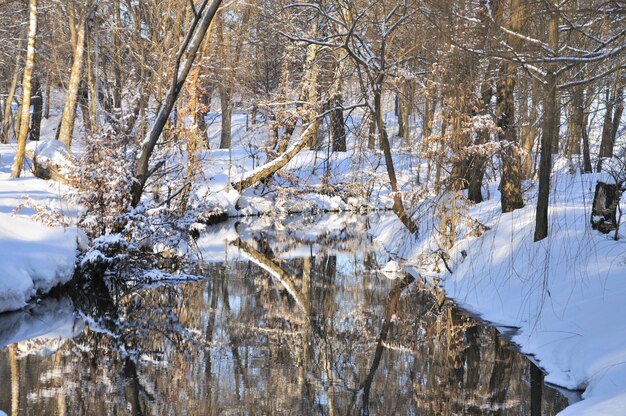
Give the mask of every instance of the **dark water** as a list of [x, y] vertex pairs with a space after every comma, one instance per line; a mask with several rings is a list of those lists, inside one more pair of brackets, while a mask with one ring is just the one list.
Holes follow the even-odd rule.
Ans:
[[86, 287], [69, 296], [47, 299], [29, 310], [0, 316], [0, 409], [11, 415], [201, 415], [330, 414], [425, 415], [484, 414], [507, 415], [554, 414], [567, 405], [566, 398], [542, 383], [542, 374], [524, 357], [514, 352], [493, 328], [482, 325], [455, 308], [434, 289], [408, 275], [396, 275], [393, 280], [379, 272], [389, 257], [367, 238], [367, 218], [352, 216], [328, 216], [308, 219], [297, 217], [278, 223], [261, 219], [235, 227], [232, 223], [211, 230], [198, 241], [206, 263], [203, 280], [136, 290], [112, 289], [97, 285]]

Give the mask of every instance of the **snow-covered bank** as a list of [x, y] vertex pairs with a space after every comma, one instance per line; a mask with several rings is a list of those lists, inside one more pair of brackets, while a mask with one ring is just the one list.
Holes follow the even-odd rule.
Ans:
[[[14, 152], [14, 145], [0, 145], [0, 250], [1, 254], [0, 259], [0, 312], [22, 308], [36, 293], [45, 293], [55, 286], [68, 281], [72, 277], [77, 253], [77, 229], [73, 227], [49, 227], [33, 219], [38, 213], [34, 205], [56, 209], [69, 214], [69, 208], [60, 196], [61, 188], [59, 184], [33, 177], [30, 172], [24, 171], [21, 179], [10, 179], [10, 173]], [[16, 209], [28, 201], [23, 208]]]
[[[472, 207], [468, 214], [490, 228], [480, 237], [470, 237], [457, 243], [450, 253], [450, 275], [440, 263], [440, 273], [433, 274], [440, 278], [447, 294], [461, 306], [498, 325], [519, 327], [513, 339], [524, 353], [534, 356], [538, 364], [547, 372], [546, 381], [571, 389], [584, 390], [582, 401], [564, 410], [561, 415], [623, 415], [626, 405], [626, 301], [626, 239], [613, 240], [613, 233], [605, 235], [591, 229], [589, 221], [596, 180], [609, 180], [603, 175], [574, 175], [557, 166], [552, 191], [549, 238], [533, 243], [535, 211], [534, 189], [528, 191], [526, 208], [501, 215], [497, 190], [493, 185], [491, 191], [492, 199]], [[434, 250], [431, 239], [406, 244], [403, 248], [409, 264], [423, 263], [423, 254]], [[379, 236], [388, 246], [392, 245], [391, 233], [383, 233], [388, 227], [378, 227]], [[426, 275], [434, 272], [430, 264], [420, 270]]]

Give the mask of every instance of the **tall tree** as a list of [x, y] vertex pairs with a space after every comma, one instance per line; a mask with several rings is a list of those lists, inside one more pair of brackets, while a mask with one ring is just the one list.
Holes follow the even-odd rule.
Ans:
[[[509, 212], [524, 206], [521, 188], [521, 161], [517, 150], [518, 140], [518, 131], [516, 126], [514, 97], [516, 64], [509, 60], [502, 62], [501, 71], [501, 77], [497, 83], [497, 102], [496, 106], [497, 124], [501, 131], [500, 135], [501, 183], [500, 187], [501, 195], [501, 206], [502, 212]], [[511, 0], [509, 4], [510, 8], [508, 19], [510, 30], [516, 33], [521, 33], [522, 21], [522, 13], [521, 0]], [[519, 49], [519, 42], [514, 36], [510, 36], [509, 44], [515, 49]]]
[[37, 0], [29, 0], [29, 22], [27, 52], [25, 66], [23, 73], [22, 84], [22, 93], [21, 116], [17, 142], [17, 149], [11, 173], [11, 177], [16, 178], [20, 177], [23, 164], [24, 155], [30, 120], [31, 81], [34, 66], [35, 56], [35, 45], [37, 29]]
[[179, 94], [192, 67], [198, 51], [221, 3], [221, 0], [214, 0], [209, 4], [209, 0], [204, 0], [194, 11], [194, 17], [185, 37], [178, 50], [174, 63], [171, 82], [160, 109], [145, 139], [142, 144], [135, 169], [135, 180], [131, 189], [131, 204], [134, 208], [139, 204], [146, 182], [151, 175], [162, 166], [161, 162], [150, 168], [151, 158], [155, 147], [170, 116]]
[[[554, 142], [558, 140], [559, 128], [559, 105], [557, 98], [558, 65], [555, 63], [551, 63], [547, 66], [546, 87], [543, 105], [544, 114], [543, 119], [541, 143], [541, 155], [539, 171], [539, 184], [538, 197], [536, 211], [536, 219], [534, 237], [534, 241], [538, 241], [544, 239], [548, 234], [548, 214], [550, 187], [550, 181], [552, 165], [552, 154], [554, 146]], [[559, 12], [554, 8], [550, 8], [548, 16], [547, 43], [552, 52], [557, 54], [559, 39]]]
[[87, 20], [91, 18], [94, 11], [89, 3], [83, 5], [77, 11], [72, 1], [68, 7], [68, 14], [73, 54], [73, 60], [66, 95], [61, 122], [59, 129], [58, 139], [65, 144], [69, 151], [71, 147], [73, 130], [74, 129], [76, 109], [84, 64], [84, 55], [87, 32]]

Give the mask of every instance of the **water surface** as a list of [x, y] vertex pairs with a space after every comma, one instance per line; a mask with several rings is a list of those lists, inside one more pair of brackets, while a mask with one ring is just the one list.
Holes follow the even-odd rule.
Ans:
[[367, 236], [368, 217], [329, 214], [321, 217], [290, 217], [282, 221], [259, 219], [213, 227], [197, 241], [205, 263], [202, 281], [133, 289], [93, 284], [63, 296], [46, 299], [28, 310], [0, 316], [0, 409], [11, 415], [257, 415], [272, 414], [481, 415], [553, 415], [568, 404], [566, 398], [542, 382], [542, 374], [528, 359], [513, 351], [494, 328], [484, 325], [457, 309], [428, 284], [403, 273], [387, 276], [380, 272], [390, 257]]

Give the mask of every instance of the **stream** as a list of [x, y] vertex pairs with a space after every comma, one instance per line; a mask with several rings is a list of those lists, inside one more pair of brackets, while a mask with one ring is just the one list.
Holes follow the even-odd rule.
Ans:
[[203, 259], [202, 279], [172, 284], [156, 284], [133, 288], [95, 283], [69, 292], [46, 297], [22, 311], [0, 315], [0, 409], [10, 415], [229, 415], [303, 414], [346, 415], [553, 415], [568, 405], [568, 399], [559, 391], [543, 383], [543, 374], [528, 358], [518, 353], [498, 331], [463, 312], [420, 278], [403, 273], [385, 274], [380, 271], [391, 258], [368, 235], [369, 224], [377, 218], [350, 214], [329, 214], [321, 216], [291, 216], [284, 219], [250, 218], [209, 227], [196, 242]]

